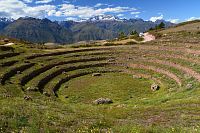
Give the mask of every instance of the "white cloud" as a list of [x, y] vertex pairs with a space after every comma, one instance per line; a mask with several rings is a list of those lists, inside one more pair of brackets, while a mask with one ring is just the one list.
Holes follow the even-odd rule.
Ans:
[[199, 20], [200, 20], [200, 17], [191, 17], [186, 20], [186, 21]]
[[141, 13], [142, 12], [131, 12], [132, 15], [137, 15]]
[[34, 3], [38, 4], [44, 4], [52, 2], [54, 0], [39, 0]]
[[116, 16], [121, 17], [125, 16], [123, 15], [125, 14], [119, 14]]
[[20, 18], [18, 17], [23, 17], [27, 16], [31, 17], [35, 17], [39, 18], [46, 17], [49, 11], [50, 12], [51, 10], [55, 10], [56, 7], [52, 5], [43, 5], [31, 7], [26, 4], [23, 2], [19, 0], [2, 0], [4, 1], [0, 1], [0, 15], [2, 14], [6, 14], [6, 16], [1, 15], [4, 17], [11, 17], [15, 19]]
[[135, 15], [136, 18], [139, 18], [139, 15]]
[[[98, 15], [111, 14], [123, 16], [123, 13], [130, 12], [137, 12], [137, 9], [129, 7], [119, 7], [121, 6], [114, 7], [110, 7], [108, 4], [107, 6], [103, 8], [103, 7], [100, 8], [88, 6], [75, 6], [77, 5], [67, 3], [55, 6], [55, 5], [44, 4], [40, 5], [31, 6], [28, 4], [26, 3], [33, 2], [33, 0], [0, 0], [0, 17], [10, 17], [16, 19], [18, 19], [20, 17], [24, 17], [26, 16], [40, 18], [49, 17], [47, 16], [56, 17], [74, 18], [78, 18], [83, 19]], [[35, 3], [44, 3], [52, 1], [55, 1], [53, 0], [40, 0]]]
[[26, 3], [32, 3], [34, 1], [32, 0], [22, 0]]
[[105, 5], [101, 3], [98, 3], [93, 7], [99, 7]]
[[71, 17], [67, 17], [66, 19], [67, 21], [72, 20], [73, 21], [77, 21], [77, 18]]
[[170, 21], [172, 23], [179, 23], [180, 21], [180, 19], [169, 19], [166, 21]]
[[155, 22], [157, 20], [162, 20], [164, 16], [162, 15], [164, 14], [160, 14], [160, 16], [151, 17], [150, 20], [150, 21]]
[[113, 7], [99, 8], [97, 9], [93, 7], [85, 6], [76, 6], [72, 4], [62, 4], [59, 10], [58, 8], [58, 11], [62, 12], [62, 16], [71, 17], [87, 18], [90, 17], [98, 15], [106, 14], [110, 13], [114, 14], [112, 13], [116, 14], [121, 13], [119, 14], [126, 12], [132, 12], [137, 10], [138, 9], [127, 7], [123, 7], [117, 6], [119, 7]]
[[98, 8], [96, 7], [107, 6], [109, 7], [114, 6], [110, 4], [98, 3], [94, 6], [94, 7]]

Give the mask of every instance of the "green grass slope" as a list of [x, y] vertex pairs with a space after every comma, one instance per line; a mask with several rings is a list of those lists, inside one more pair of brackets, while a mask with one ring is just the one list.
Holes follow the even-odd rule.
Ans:
[[[200, 91], [200, 58], [200, 36], [195, 32], [191, 33], [187, 32], [176, 32], [161, 35], [159, 39], [149, 42], [129, 45], [109, 46], [100, 46], [84, 48], [59, 47], [56, 49], [43, 46], [25, 45], [19, 42], [15, 45], [9, 46], [13, 49], [0, 50], [0, 132], [23, 132], [27, 133], [50, 132], [67, 132], [71, 133], [78, 132], [86, 132], [90, 133], [97, 132], [108, 133], [106, 132], [133, 133], [176, 133], [185, 132], [190, 133], [200, 132], [200, 97], [199, 99]], [[93, 101], [100, 98], [108, 98], [114, 102], [110, 104], [95, 105]], [[156, 84], [160, 86], [159, 90], [151, 91], [151, 84]], [[100, 73], [100, 76], [93, 76], [94, 73]]]

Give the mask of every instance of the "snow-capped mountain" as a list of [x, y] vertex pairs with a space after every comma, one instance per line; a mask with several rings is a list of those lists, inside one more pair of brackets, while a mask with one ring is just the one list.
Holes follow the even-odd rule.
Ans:
[[13, 22], [14, 20], [15, 19], [3, 17], [0, 17], [0, 22]]
[[1, 30], [7, 26], [7, 25], [11, 24], [14, 20], [9, 18], [1, 17], [0, 18], [0, 30]]
[[95, 21], [93, 22], [100, 21], [122, 21], [119, 17], [111, 15], [97, 15], [99, 16], [94, 16], [88, 19], [87, 21]]

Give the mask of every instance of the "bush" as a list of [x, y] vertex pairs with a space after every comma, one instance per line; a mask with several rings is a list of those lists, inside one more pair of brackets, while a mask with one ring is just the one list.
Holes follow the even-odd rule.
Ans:
[[131, 41], [124, 44], [126, 45], [130, 45], [137, 44], [137, 42]]
[[132, 35], [128, 38], [133, 39], [135, 39], [137, 41], [141, 41], [145, 40], [141, 37], [133, 35]]
[[98, 44], [83, 44], [79, 45], [72, 45], [71, 48], [79, 48], [84, 47], [82, 48], [87, 47], [96, 47], [101, 45]]

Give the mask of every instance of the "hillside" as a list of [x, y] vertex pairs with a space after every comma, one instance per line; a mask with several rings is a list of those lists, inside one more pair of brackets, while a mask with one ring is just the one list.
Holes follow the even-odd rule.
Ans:
[[[200, 58], [200, 35], [196, 32], [179, 32], [169, 33], [168, 30], [172, 30], [176, 31], [180, 28], [187, 31], [182, 26], [161, 31], [168, 34], [161, 34], [159, 38], [153, 41], [142, 43], [133, 43], [128, 45], [108, 46], [104, 45], [100, 46], [84, 48], [73, 48], [69, 46], [59, 46], [59, 48], [50, 48], [46, 46], [18, 43], [11, 46], [0, 46], [0, 73], [1, 77], [0, 84], [0, 104], [1, 108], [0, 113], [0, 132], [65, 132], [69, 133], [80, 132], [114, 132], [127, 133], [131, 132], [146, 133], [177, 133], [188, 132], [186, 133], [200, 132], [199, 124], [200, 120], [199, 116], [200, 112], [200, 101], [199, 97], [200, 93]], [[183, 25], [189, 29], [194, 29], [192, 24]]]
[[191, 32], [189, 31], [194, 32], [199, 32], [200, 30], [200, 21], [196, 20], [194, 21], [184, 22], [179, 24], [176, 26], [168, 29], [164, 31], [163, 32], [163, 33], [178, 32], [182, 31]]
[[[0, 22], [0, 34], [6, 36], [10, 37], [24, 40], [29, 41], [35, 43], [52, 42], [53, 43], [63, 43], [67, 44], [81, 41], [98, 40], [104, 40], [113, 39], [117, 37], [120, 32], [124, 32], [126, 34], [130, 34], [130, 32], [136, 30], [138, 33], [146, 31], [151, 28], [154, 27], [162, 21], [150, 22], [152, 21], [145, 21], [141, 19], [134, 19], [126, 20], [124, 19], [122, 20], [115, 17], [109, 16], [109, 17], [110, 18], [101, 18], [100, 20], [100, 16], [96, 17], [80, 22], [69, 21], [53, 22], [47, 19], [24, 18], [21, 18], [15, 21], [11, 22], [8, 23], [4, 21]], [[175, 24], [171, 24], [173, 23], [163, 21], [166, 25], [166, 28]], [[107, 15], [103, 17], [108, 17]]]
[[56, 23], [54, 23], [47, 19], [39, 20], [41, 19], [29, 18], [21, 18], [6, 26], [1, 32], [2, 35], [10, 37], [20, 39], [28, 41], [35, 43], [36, 42], [42, 43], [43, 42], [49, 42], [62, 43], [66, 42], [70, 43], [73, 41], [72, 38], [72, 32], [68, 29], [62, 27]]

